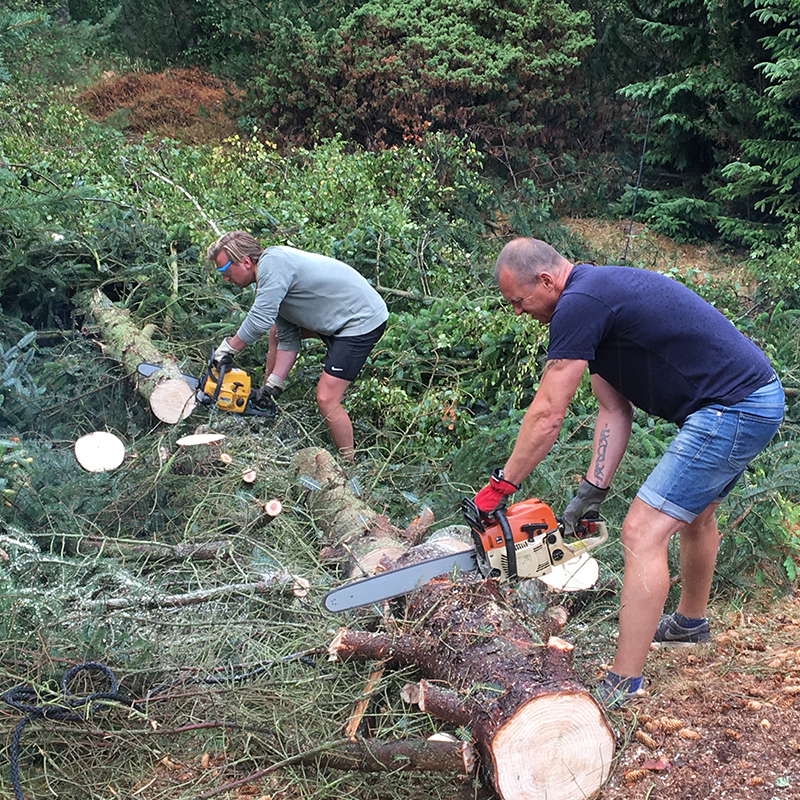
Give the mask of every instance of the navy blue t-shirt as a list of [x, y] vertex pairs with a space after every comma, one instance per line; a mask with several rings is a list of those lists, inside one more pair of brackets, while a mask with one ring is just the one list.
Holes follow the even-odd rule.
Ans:
[[773, 378], [772, 367], [763, 352], [718, 311], [688, 288], [658, 273], [631, 267], [581, 265], [572, 269], [551, 320], [548, 359], [579, 359], [588, 361], [590, 372], [598, 374], [635, 405], [647, 412], [673, 422], [682, 423], [689, 414], [710, 403], [731, 405], [745, 398]]

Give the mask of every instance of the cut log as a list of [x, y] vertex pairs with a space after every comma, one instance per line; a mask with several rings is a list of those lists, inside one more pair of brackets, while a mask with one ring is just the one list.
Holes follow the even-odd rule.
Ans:
[[[420, 587], [407, 599], [401, 619], [393, 618], [390, 633], [372, 633], [341, 629], [330, 647], [330, 659], [386, 660], [389, 664], [417, 667], [423, 679], [416, 687], [403, 689], [404, 696], [434, 716], [471, 730], [487, 779], [502, 800], [585, 800], [596, 795], [609, 776], [614, 756], [614, 734], [598, 703], [578, 680], [572, 668], [572, 645], [547, 633], [563, 624], [558, 620], [531, 618], [521, 622], [494, 581], [481, 581], [472, 573], [439, 578]], [[391, 564], [386, 557], [385, 532], [391, 530], [394, 545], [408, 545], [400, 531], [349, 494], [345, 480], [334, 477], [330, 458], [322, 451], [302, 451], [294, 467], [319, 489], [307, 493], [307, 501], [319, 528], [355, 549], [362, 564], [371, 560], [370, 544], [383, 551], [379, 564], [386, 569], [437, 555], [436, 548], [449, 541], [463, 548], [465, 543], [449, 535], [407, 550]]]
[[598, 704], [576, 678], [572, 669], [572, 645], [553, 636], [544, 647], [512, 615], [490, 583], [457, 583], [441, 580], [421, 586], [405, 609], [403, 635], [340, 630], [330, 648], [331, 658], [386, 659], [401, 666], [416, 665], [425, 678], [417, 687], [404, 689], [404, 697], [430, 714], [471, 730], [490, 782], [502, 800], [584, 800], [595, 795], [609, 777], [614, 755], [614, 734]]
[[[75, 303], [100, 327], [102, 334], [102, 346], [104, 353], [120, 363], [128, 376], [135, 379], [138, 392], [150, 403], [151, 410], [162, 421], [173, 425], [190, 414], [196, 405], [194, 392], [183, 378], [177, 360], [159, 351], [151, 340], [152, 330], [149, 326], [143, 329], [138, 328], [131, 320], [128, 310], [115, 306], [100, 289], [78, 295]], [[143, 362], [157, 364], [163, 367], [148, 377], [137, 374], [137, 366]]]
[[350, 577], [359, 577], [380, 571], [405, 552], [408, 547], [403, 531], [391, 524], [386, 516], [377, 513], [355, 497], [349, 485], [348, 477], [326, 450], [309, 447], [295, 454], [292, 465], [296, 474], [307, 479], [304, 484], [314, 486], [306, 492], [306, 503], [329, 543], [322, 555], [325, 561], [343, 563], [345, 573]]
[[230, 547], [230, 541], [219, 541], [204, 543], [186, 543], [171, 545], [154, 542], [113, 539], [105, 539], [83, 538], [78, 545], [78, 552], [82, 555], [92, 553], [115, 557], [172, 562], [210, 560], [222, 557]]

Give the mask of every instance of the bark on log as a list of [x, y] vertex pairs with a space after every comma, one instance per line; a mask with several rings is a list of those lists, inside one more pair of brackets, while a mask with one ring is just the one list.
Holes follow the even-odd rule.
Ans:
[[[553, 628], [553, 621], [539, 621], [541, 637], [531, 632], [533, 620], [519, 621], [495, 583], [462, 574], [455, 582], [447, 575], [419, 587], [406, 603], [402, 621], [394, 619], [391, 633], [371, 633], [341, 629], [330, 647], [331, 659], [354, 658], [417, 666], [424, 680], [414, 687], [405, 687], [403, 694], [428, 712], [471, 731], [490, 783], [502, 800], [583, 800], [595, 796], [610, 775], [614, 754], [614, 734], [599, 705], [575, 676], [572, 666], [572, 645], [546, 633]], [[381, 550], [386, 529], [391, 529], [395, 543], [405, 544], [402, 532], [366, 507], [348, 491], [345, 478], [336, 479], [330, 458], [325, 451], [303, 451], [294, 462], [297, 472], [311, 477], [320, 489], [308, 492], [307, 501], [318, 525], [325, 533], [359, 548], [360, 557], [366, 561], [371, 544]], [[395, 559], [396, 563], [410, 563], [426, 552], [427, 543]]]
[[473, 772], [475, 762], [474, 748], [469, 743], [458, 741], [402, 740], [394, 742], [387, 742], [373, 739], [363, 740], [345, 743], [314, 757], [312, 763], [336, 769], [368, 772], [397, 771], [450, 772], [466, 774]]
[[[355, 497], [350, 487], [348, 477], [325, 449], [307, 448], [295, 454], [292, 464], [295, 473], [309, 488], [306, 493], [305, 502], [329, 544], [321, 554], [322, 561], [344, 563], [344, 571], [349, 577], [358, 578], [387, 568], [407, 551], [409, 547], [433, 523], [433, 516], [429, 509], [425, 511], [404, 530], [393, 525], [385, 515], [379, 514]], [[452, 550], [442, 550], [441, 555]]]
[[[76, 300], [77, 304], [101, 329], [103, 352], [120, 363], [128, 376], [135, 380], [137, 391], [148, 401], [153, 412], [161, 421], [173, 424], [188, 416], [196, 405], [194, 392], [182, 377], [180, 368], [176, 360], [158, 350], [151, 340], [153, 330], [150, 326], [140, 329], [131, 320], [128, 310], [115, 306], [100, 289], [80, 295]], [[137, 374], [137, 367], [142, 362], [157, 364], [163, 367], [148, 377]]]

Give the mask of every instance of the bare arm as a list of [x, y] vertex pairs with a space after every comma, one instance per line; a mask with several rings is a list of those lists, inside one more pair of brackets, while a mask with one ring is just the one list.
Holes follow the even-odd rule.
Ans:
[[586, 475], [587, 480], [599, 488], [608, 487], [625, 451], [630, 436], [633, 411], [632, 404], [606, 381], [595, 373], [592, 377], [592, 389], [598, 401], [598, 414], [594, 434], [593, 457]]
[[504, 478], [514, 484], [520, 484], [548, 453], [558, 436], [568, 406], [579, 384], [587, 365], [585, 360], [558, 359], [547, 362], [535, 397], [523, 419], [514, 449], [503, 470]]

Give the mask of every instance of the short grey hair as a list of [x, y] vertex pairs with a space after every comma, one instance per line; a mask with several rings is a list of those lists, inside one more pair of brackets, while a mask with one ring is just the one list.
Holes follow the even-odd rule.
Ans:
[[494, 282], [498, 284], [501, 271], [508, 270], [524, 285], [536, 283], [541, 272], [546, 270], [557, 274], [571, 264], [550, 245], [541, 240], [523, 237], [512, 240], [505, 245], [497, 259], [494, 271]]

